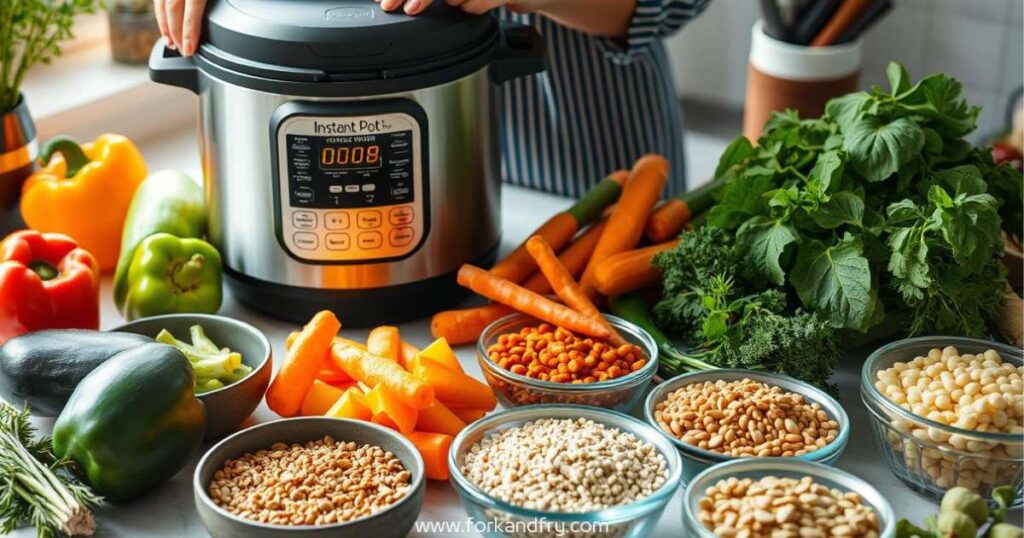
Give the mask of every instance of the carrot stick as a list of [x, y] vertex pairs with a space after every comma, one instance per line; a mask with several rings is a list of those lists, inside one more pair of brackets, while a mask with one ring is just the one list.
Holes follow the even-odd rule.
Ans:
[[329, 384], [336, 385], [339, 383], [343, 383], [352, 381], [348, 375], [341, 371], [328, 365], [327, 367], [321, 368], [317, 373], [315, 378]]
[[652, 265], [653, 258], [658, 253], [675, 249], [679, 243], [678, 239], [639, 249], [622, 252], [606, 259], [597, 266], [594, 276], [595, 288], [607, 297], [614, 297], [633, 291], [657, 285], [661, 280], [661, 270]]
[[[606, 225], [605, 220], [592, 225], [587, 229], [570, 245], [559, 254], [558, 259], [576, 280], [580, 278]], [[523, 283], [523, 287], [539, 294], [544, 295], [552, 293], [551, 285], [542, 272], [537, 271]]]
[[404, 402], [398, 395], [383, 384], [378, 384], [363, 397], [367, 407], [371, 410], [373, 422], [395, 429], [404, 434], [414, 430], [417, 420], [418, 413], [416, 409]]
[[436, 398], [447, 406], [492, 410], [498, 404], [491, 387], [463, 373], [456, 372], [422, 356], [417, 359], [414, 374], [435, 389]]
[[487, 298], [557, 326], [563, 327], [571, 331], [599, 338], [610, 338], [610, 333], [598, 321], [508, 281], [494, 276], [479, 268], [466, 264], [460, 268], [457, 277], [458, 283]]
[[487, 414], [487, 411], [482, 409], [464, 408], [452, 408], [451, 411], [461, 420], [468, 425], [469, 424], [483, 417]]
[[366, 349], [370, 352], [385, 358], [397, 361], [399, 357], [401, 342], [398, 328], [393, 326], [382, 326], [372, 329], [367, 338]]
[[425, 467], [425, 475], [431, 480], [448, 480], [450, 475], [447, 458], [453, 437], [449, 435], [429, 432], [414, 432], [404, 435], [419, 451], [424, 461]]
[[345, 391], [341, 397], [325, 414], [325, 416], [337, 418], [344, 418], [367, 421], [372, 420], [372, 412], [366, 404], [363, 394], [359, 389], [354, 387]]
[[[569, 243], [579, 230], [598, 219], [604, 209], [618, 199], [628, 176], [625, 171], [618, 171], [611, 174], [592, 188], [571, 207], [563, 212], [556, 214], [539, 227], [533, 234], [542, 236], [556, 249], [560, 249]], [[537, 268], [526, 251], [525, 243], [518, 247], [505, 258], [493, 266], [491, 273], [498, 277], [514, 282], [521, 282]]]
[[402, 341], [400, 347], [398, 361], [404, 368], [408, 369], [408, 364], [420, 351], [418, 348], [406, 342]]
[[[333, 338], [333, 344], [343, 343], [355, 346], [365, 350], [366, 346], [360, 342], [339, 336]], [[286, 339], [286, 350], [289, 350], [300, 334], [297, 330], [289, 334]]]
[[355, 380], [363, 382], [370, 386], [381, 384], [389, 388], [404, 402], [416, 409], [423, 409], [434, 399], [434, 390], [428, 385], [405, 370], [394, 361], [347, 344], [336, 344], [331, 349], [331, 354], [336, 365]]
[[312, 384], [318, 371], [324, 366], [327, 349], [331, 346], [331, 342], [342, 326], [331, 311], [321, 311], [315, 315], [303, 329], [286, 354], [286, 359], [270, 386], [266, 395], [268, 407], [283, 417], [294, 417], [300, 410], [304, 397]]
[[490, 304], [482, 306], [464, 309], [442, 311], [433, 316], [431, 322], [431, 333], [436, 338], [444, 338], [452, 344], [457, 345], [475, 342], [486, 327], [495, 321], [515, 312], [513, 308], [500, 304]]
[[316, 416], [325, 414], [341, 397], [344, 393], [343, 390], [319, 380], [315, 380], [307, 392], [300, 408], [300, 414], [304, 416]]
[[578, 312], [593, 319], [602, 325], [610, 334], [609, 340], [617, 346], [626, 342], [604, 317], [575, 280], [566, 267], [562, 265], [548, 243], [541, 236], [533, 236], [527, 242], [527, 249], [536, 262], [541, 271], [550, 283], [555, 293], [564, 303]]
[[[435, 361], [448, 368], [461, 373], [464, 372], [455, 353], [444, 338], [438, 338], [428, 346], [421, 351], [418, 355]], [[406, 368], [411, 370], [410, 365]]]
[[429, 432], [442, 433], [454, 436], [466, 427], [466, 423], [440, 402], [435, 400], [432, 404], [420, 411], [418, 417], [416, 425], [416, 430]]
[[677, 197], [666, 202], [654, 210], [649, 217], [646, 224], [645, 233], [647, 239], [654, 243], [660, 243], [676, 237], [690, 221], [694, 216], [702, 214], [713, 206], [715, 201], [714, 196], [725, 184], [725, 178], [719, 178], [706, 183], [695, 189], [681, 194]]
[[634, 165], [619, 202], [609, 218], [607, 226], [598, 243], [584, 272], [581, 284], [588, 296], [593, 296], [596, 292], [593, 283], [593, 274], [598, 263], [617, 253], [635, 248], [641, 237], [648, 214], [659, 198], [668, 177], [669, 163], [665, 158], [654, 154], [641, 157]]

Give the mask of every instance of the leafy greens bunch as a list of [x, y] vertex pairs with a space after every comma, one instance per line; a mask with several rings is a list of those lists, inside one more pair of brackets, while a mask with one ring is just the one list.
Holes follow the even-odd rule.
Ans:
[[[1018, 236], [1022, 225], [1022, 174], [994, 164], [988, 151], [974, 147], [963, 138], [974, 129], [979, 110], [961, 99], [961, 83], [942, 74], [931, 75], [912, 85], [906, 71], [895, 62], [886, 69], [892, 90], [854, 93], [830, 101], [820, 119], [802, 119], [792, 110], [770, 118], [757, 148], [742, 136], [732, 143], [722, 157], [715, 177], [727, 179], [718, 204], [709, 211], [707, 223], [731, 234], [748, 281], [784, 287], [804, 308], [822, 317], [831, 327], [862, 332], [881, 323], [888, 314], [908, 334], [931, 333], [985, 336], [1000, 313], [1005, 297], [1005, 269], [1001, 263], [1001, 227]], [[670, 307], [659, 308], [664, 320]]]

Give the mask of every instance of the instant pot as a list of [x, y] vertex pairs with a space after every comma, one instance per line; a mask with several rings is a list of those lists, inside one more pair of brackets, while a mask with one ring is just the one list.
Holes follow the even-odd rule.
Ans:
[[201, 44], [193, 57], [184, 58], [158, 41], [148, 62], [153, 81], [192, 90], [200, 96], [202, 165], [209, 211], [209, 237], [221, 251], [229, 289], [245, 305], [281, 318], [303, 321], [320, 309], [333, 309], [347, 325], [367, 325], [421, 317], [456, 303], [465, 296], [454, 282], [461, 263], [492, 264], [500, 239], [500, 160], [497, 89], [504, 82], [544, 70], [544, 43], [531, 27], [499, 22], [493, 15], [473, 16], [438, 1], [416, 17], [384, 12], [373, 0], [214, 0], [208, 4]]

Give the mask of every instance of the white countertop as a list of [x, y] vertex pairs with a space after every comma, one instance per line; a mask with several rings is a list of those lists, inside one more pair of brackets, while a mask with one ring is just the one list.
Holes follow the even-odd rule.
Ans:
[[[915, 493], [899, 481], [889, 470], [875, 446], [867, 423], [868, 417], [859, 397], [859, 369], [866, 353], [847, 356], [836, 372], [834, 380], [840, 386], [840, 400], [849, 415], [853, 429], [848, 448], [839, 461], [838, 466], [870, 482], [891, 502], [897, 515], [919, 524], [927, 514], [937, 512], [937, 505]], [[133, 502], [109, 506], [99, 511], [97, 536], [139, 537], [158, 536], [206, 536], [193, 505], [191, 480], [194, 462], [156, 491]], [[522, 241], [544, 218], [569, 205], [569, 199], [506, 186], [503, 193], [504, 250], [508, 249]], [[152, 170], [175, 168], [197, 176], [199, 163], [193, 131], [166, 138], [158, 144], [143, 144], [142, 149]], [[245, 320], [265, 332], [272, 344], [276, 355], [275, 371], [282, 357], [286, 335], [297, 328], [295, 324], [279, 321], [247, 310], [228, 295], [220, 314]], [[466, 515], [456, 494], [447, 482], [429, 482], [425, 505], [420, 521], [466, 521]], [[694, 134], [687, 140], [691, 177], [707, 177], [726, 142]], [[682, 495], [681, 490], [670, 503], [653, 536], [683, 536], [681, 517]], [[400, 325], [402, 338], [422, 348], [432, 340], [427, 319]], [[124, 323], [113, 306], [108, 277], [104, 282], [102, 297], [102, 328], [109, 329]], [[468, 373], [482, 379], [472, 346], [457, 348], [460, 361]], [[262, 405], [246, 424], [273, 420], [278, 417]], [[361, 339], [366, 336], [366, 329], [342, 329], [343, 336]], [[34, 529], [20, 529], [13, 534], [20, 538], [34, 537]], [[433, 536], [414, 530], [411, 536]], [[40, 423], [47, 432], [50, 424]]]

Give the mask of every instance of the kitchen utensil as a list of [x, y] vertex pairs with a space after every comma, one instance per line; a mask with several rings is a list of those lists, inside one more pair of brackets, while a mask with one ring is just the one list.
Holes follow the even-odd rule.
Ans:
[[[425, 492], [424, 462], [413, 444], [394, 431], [369, 422], [321, 417], [303, 417], [264, 423], [242, 431], [224, 439], [207, 452], [200, 460], [193, 476], [193, 494], [196, 507], [203, 524], [210, 534], [219, 538], [274, 538], [296, 536], [315, 538], [325, 537], [358, 538], [372, 537], [377, 538], [405, 537], [411, 530], [422, 508]], [[396, 503], [366, 517], [342, 523], [323, 525], [275, 525], [261, 523], [232, 514], [216, 505], [207, 493], [207, 489], [214, 475], [228, 459], [235, 459], [245, 454], [267, 449], [276, 443], [304, 443], [329, 436], [335, 440], [375, 445], [395, 455], [411, 475], [409, 493]]]
[[873, 0], [844, 0], [843, 2], [828, 22], [811, 42], [811, 46], [820, 47], [835, 44], [844, 31], [864, 12], [871, 6]]
[[803, 12], [808, 7], [809, 0], [777, 0], [778, 5], [782, 22], [787, 29], [792, 40], [792, 34], [796, 24]]
[[765, 33], [772, 37], [784, 41], [789, 41], [789, 30], [783, 21], [779, 6], [776, 0], [762, 0], [760, 1]]
[[846, 28], [836, 41], [837, 45], [851, 42], [857, 39], [884, 17], [892, 8], [893, 4], [892, 0], [876, 0], [864, 12]]
[[537, 326], [542, 322], [530, 316], [516, 313], [498, 320], [486, 328], [479, 338], [477, 348], [478, 361], [484, 376], [502, 405], [507, 408], [527, 405], [556, 403], [604, 407], [628, 413], [642, 397], [657, 370], [658, 347], [648, 333], [634, 324], [614, 316], [605, 316], [608, 321], [627, 341], [640, 347], [647, 357], [647, 363], [639, 370], [615, 379], [590, 383], [573, 384], [544, 381], [517, 374], [499, 366], [489, 359], [487, 350], [496, 343], [501, 335], [516, 332], [527, 326]]
[[39, 151], [36, 128], [23, 95], [12, 110], [0, 113], [0, 238], [14, 231], [25, 227], [19, 208], [19, 204], [23, 182], [37, 169], [36, 161]]
[[793, 38], [792, 43], [802, 45], [807, 45], [817, 36], [820, 31], [828, 22], [842, 2], [842, 0], [816, 0], [804, 11], [793, 32]]
[[475, 16], [437, 1], [416, 17], [386, 12], [373, 0], [213, 0], [207, 8], [202, 41], [195, 57], [182, 58], [160, 42], [152, 51], [149, 70], [154, 81], [186, 88], [200, 95], [202, 159], [209, 211], [209, 238], [222, 253], [229, 288], [246, 305], [275, 316], [300, 322], [324, 307], [334, 310], [348, 325], [368, 325], [420, 317], [459, 302], [464, 295], [453, 275], [464, 262], [487, 265], [494, 257], [500, 238], [500, 157], [496, 87], [505, 81], [544, 70], [544, 42], [531, 26], [499, 22], [494, 15]]
[[270, 381], [272, 369], [272, 347], [266, 336], [250, 324], [229, 317], [201, 314], [169, 314], [136, 320], [114, 329], [118, 332], [125, 332], [154, 337], [164, 328], [181, 340], [188, 341], [189, 329], [192, 325], [201, 325], [209, 338], [219, 346], [228, 348], [241, 354], [243, 363], [252, 368], [252, 372], [244, 378], [221, 388], [196, 395], [204, 404], [207, 416], [206, 440], [219, 438], [232, 432], [252, 414], [262, 401]]

